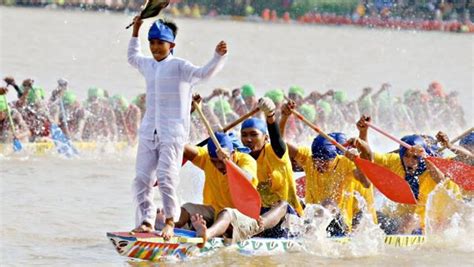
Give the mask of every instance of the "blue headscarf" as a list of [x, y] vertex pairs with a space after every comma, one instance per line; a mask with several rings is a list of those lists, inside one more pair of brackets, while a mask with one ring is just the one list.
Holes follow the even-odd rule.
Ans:
[[236, 150], [240, 152], [245, 153], [247, 154], [251, 152], [251, 149], [243, 145], [240, 139], [232, 132], [231, 132], [227, 134], [230, 138], [232, 142], [234, 150]]
[[263, 134], [267, 134], [267, 127], [266, 123], [262, 120], [257, 118], [252, 118], [245, 120], [242, 124], [241, 130], [243, 130], [249, 128], [255, 128], [261, 131]]
[[473, 146], [474, 144], [474, 132], [472, 132], [466, 136], [465, 137], [461, 139], [460, 144], [462, 146]]
[[[423, 174], [426, 170], [426, 165], [425, 160], [421, 157], [418, 158], [418, 166], [413, 174], [409, 174], [405, 165], [402, 159], [405, 155], [407, 151], [406, 147], [400, 146], [399, 153], [403, 167], [405, 171], [405, 179], [409, 184], [413, 193], [414, 193], [416, 199], [418, 199], [419, 193], [419, 176]], [[433, 154], [429, 147], [426, 144], [421, 136], [417, 135], [409, 135], [402, 138], [401, 140], [408, 144], [412, 146], [416, 145], [420, 145], [429, 155]]]
[[163, 23], [163, 20], [159, 19], [152, 24], [148, 33], [148, 40], [157, 39], [171, 43], [174, 43], [175, 37], [173, 33], [172, 29]]
[[[311, 148], [312, 152], [312, 157], [323, 160], [330, 160], [334, 159], [338, 155], [342, 155], [343, 152], [321, 135], [318, 135], [313, 141]], [[327, 134], [334, 139], [339, 143], [342, 144], [346, 142], [346, 137], [344, 133], [335, 132], [334, 133]]]
[[[233, 144], [231, 139], [227, 134], [219, 132], [215, 132], [216, 139], [217, 139], [219, 143], [222, 148], [228, 150], [229, 152], [233, 152], [234, 151]], [[211, 138], [209, 138], [207, 146], [208, 148], [208, 152], [211, 158], [217, 158], [217, 148]]]

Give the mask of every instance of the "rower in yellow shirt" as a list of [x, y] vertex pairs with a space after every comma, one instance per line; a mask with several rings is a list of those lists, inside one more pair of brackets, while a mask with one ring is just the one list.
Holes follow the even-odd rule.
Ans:
[[[356, 167], [352, 160], [342, 155], [342, 152], [322, 136], [319, 135], [314, 139], [311, 147], [298, 147], [287, 142], [290, 157], [300, 166], [304, 169], [306, 176], [306, 189], [305, 200], [306, 204], [318, 204], [330, 209], [336, 209], [337, 213], [336, 217], [327, 228], [327, 232], [332, 236], [342, 236], [351, 231], [353, 215], [354, 195], [354, 191], [358, 181], [355, 176]], [[294, 102], [289, 102], [282, 108], [282, 117], [280, 125], [280, 131], [284, 132], [286, 122], [295, 106]], [[343, 144], [347, 142], [344, 133], [330, 133], [329, 135], [339, 143]], [[373, 189], [369, 187], [363, 197], [372, 196], [372, 201], [367, 200], [365, 201], [373, 206]], [[354, 143], [355, 139], [349, 142]], [[359, 144], [364, 141], [359, 140]]]
[[[425, 231], [425, 220], [426, 206], [429, 194], [433, 191], [437, 184], [446, 180], [442, 172], [432, 163], [423, 159], [424, 155], [433, 153], [422, 137], [418, 135], [409, 135], [402, 138], [401, 140], [413, 147], [409, 149], [401, 146], [398, 153], [373, 153], [374, 162], [382, 166], [386, 167], [406, 180], [409, 184], [417, 201], [417, 205], [397, 204], [395, 210], [390, 216], [393, 221], [392, 226], [396, 225], [395, 229], [391, 230], [391, 234], [423, 234]], [[360, 134], [361, 139], [367, 140], [367, 133], [368, 127], [366, 123], [370, 118], [363, 116], [357, 124]], [[366, 146], [368, 150], [362, 152], [372, 154], [370, 147]]]
[[256, 162], [252, 157], [245, 153], [241, 152], [247, 149], [241, 145], [240, 141], [233, 136], [223, 133], [218, 132], [214, 134], [223, 150], [218, 150], [210, 138], [206, 148], [189, 145], [185, 145], [184, 157], [205, 172], [205, 181], [203, 191], [203, 204], [186, 203], [181, 208], [181, 216], [175, 227], [192, 226], [196, 231], [198, 236], [202, 237], [205, 241], [209, 238], [225, 235], [236, 242], [250, 237], [253, 235], [263, 231], [266, 226], [268, 227], [272, 214], [264, 215], [258, 221], [243, 214], [235, 208], [231, 196], [229, 187], [234, 185], [228, 184], [227, 172], [224, 158], [228, 158], [241, 168], [255, 188], [258, 182], [257, 178], [257, 167]]
[[259, 109], [266, 115], [266, 122], [257, 118], [252, 118], [243, 122], [241, 129], [241, 138], [243, 145], [251, 149], [250, 155], [257, 161], [257, 175], [259, 183], [257, 189], [261, 197], [262, 203], [261, 213], [262, 217], [269, 213], [275, 215], [276, 220], [266, 226], [264, 232], [258, 235], [261, 237], [288, 237], [289, 233], [287, 229], [281, 227], [287, 214], [296, 214], [303, 216], [303, 208], [296, 193], [296, 185], [293, 177], [293, 173], [287, 147], [281, 136], [275, 116], [275, 105], [271, 99], [264, 97], [258, 101]]

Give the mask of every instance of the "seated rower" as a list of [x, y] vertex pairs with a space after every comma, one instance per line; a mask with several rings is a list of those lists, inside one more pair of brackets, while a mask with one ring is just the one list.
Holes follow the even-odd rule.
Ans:
[[[374, 210], [373, 189], [369, 184], [362, 185], [357, 178], [363, 174], [358, 173], [355, 165], [351, 160], [355, 155], [351, 154], [344, 157], [341, 151], [334, 145], [319, 134], [313, 141], [311, 148], [302, 146], [298, 147], [290, 143], [287, 143], [290, 158], [294, 159], [298, 165], [302, 166], [306, 176], [306, 181], [305, 200], [306, 204], [318, 204], [330, 210], [336, 210], [337, 213], [334, 220], [329, 225], [326, 230], [330, 236], [343, 236], [351, 231], [354, 214], [353, 211], [359, 212], [357, 199], [355, 198], [354, 193], [356, 188], [360, 195], [364, 198], [369, 210]], [[283, 136], [286, 123], [292, 112], [295, 107], [295, 103], [291, 101], [282, 107], [282, 116], [280, 124], [280, 130]], [[329, 135], [339, 143], [343, 144], [347, 142], [344, 133], [330, 133]], [[366, 143], [359, 139], [351, 139], [348, 143], [353, 143], [359, 146]], [[372, 215], [375, 224], [377, 223], [375, 214]], [[362, 156], [370, 158], [370, 154]]]
[[224, 158], [230, 159], [246, 173], [251, 181], [252, 185], [256, 187], [258, 181], [256, 177], [257, 171], [256, 161], [248, 155], [239, 151], [244, 147], [238, 146], [234, 150], [235, 141], [228, 134], [220, 133], [216, 133], [216, 137], [223, 150], [218, 150], [212, 140], [208, 141], [207, 149], [190, 145], [185, 145], [184, 157], [200, 168], [205, 172], [205, 182], [203, 192], [203, 205], [191, 203], [187, 203], [182, 206], [179, 221], [175, 223], [175, 227], [183, 227], [190, 223], [197, 232], [198, 236], [202, 237], [205, 241], [209, 238], [225, 235], [227, 237], [232, 238], [233, 243], [243, 240], [263, 231], [265, 228], [274, 226], [279, 220], [274, 213], [268, 213], [262, 216], [258, 221], [243, 214], [234, 207], [231, 197]]
[[248, 119], [242, 123], [241, 132], [241, 138], [243, 145], [251, 149], [250, 155], [257, 161], [257, 175], [259, 183], [257, 188], [262, 200], [261, 216], [264, 216], [269, 213], [275, 214], [278, 218], [277, 223], [274, 227], [265, 226], [265, 231], [258, 236], [275, 238], [284, 237], [288, 237], [288, 230], [281, 227], [287, 214], [293, 214], [296, 212], [299, 216], [303, 216], [303, 208], [296, 193], [296, 185], [293, 176], [292, 166], [288, 152], [287, 146], [281, 137], [278, 127], [278, 123], [275, 117], [275, 105], [271, 99], [264, 97], [259, 100], [258, 105], [261, 111], [265, 114], [267, 123], [260, 119], [256, 118]]
[[[409, 149], [401, 146], [398, 153], [373, 153], [374, 162], [389, 169], [405, 179], [409, 184], [417, 201], [417, 205], [400, 204], [396, 204], [395, 211], [388, 218], [391, 229], [383, 229], [389, 234], [421, 234], [425, 233], [426, 207], [427, 201], [430, 194], [438, 183], [444, 182], [446, 179], [443, 173], [432, 163], [424, 159], [424, 155], [433, 153], [427, 145], [422, 137], [418, 135], [409, 135], [402, 138], [401, 140], [413, 147]], [[357, 124], [360, 132], [360, 136], [365, 136], [361, 139], [367, 140], [367, 135], [368, 125], [365, 123], [371, 119], [363, 116]], [[372, 154], [369, 146], [362, 147], [363, 153]], [[384, 222], [388, 219], [384, 218]]]

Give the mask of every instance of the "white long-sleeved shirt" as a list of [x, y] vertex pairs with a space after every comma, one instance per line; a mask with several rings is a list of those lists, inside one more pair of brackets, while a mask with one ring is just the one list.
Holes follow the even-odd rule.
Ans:
[[140, 127], [139, 134], [140, 138], [152, 140], [155, 130], [160, 141], [165, 142], [186, 142], [189, 134], [190, 124], [190, 112], [192, 97], [192, 88], [198, 82], [210, 78], [220, 71], [223, 67], [226, 59], [226, 55], [222, 56], [216, 53], [210, 62], [202, 67], [198, 67], [185, 60], [170, 55], [161, 61], [157, 61], [151, 57], [146, 57], [141, 53], [140, 42], [138, 38], [132, 37], [129, 44], [128, 53], [128, 62], [140, 72], [145, 77], [146, 83], [146, 111]]

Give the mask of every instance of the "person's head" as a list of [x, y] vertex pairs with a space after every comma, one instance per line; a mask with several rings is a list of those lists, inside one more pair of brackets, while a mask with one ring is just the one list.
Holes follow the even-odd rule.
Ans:
[[[219, 171], [220, 172], [225, 175], [226, 173], [226, 166], [224, 161], [218, 158], [217, 151], [217, 146], [216, 146], [211, 138], [209, 138], [207, 146], [209, 155], [212, 163]], [[234, 150], [233, 147], [232, 139], [227, 134], [219, 132], [215, 132], [215, 134], [216, 138], [220, 145], [222, 149], [232, 154]]]
[[[327, 172], [331, 162], [335, 159], [337, 155], [341, 155], [344, 153], [340, 150], [333, 144], [321, 135], [318, 135], [313, 141], [311, 148], [313, 162], [318, 172], [322, 173]], [[346, 142], [346, 137], [344, 133], [335, 132], [328, 134], [339, 143], [342, 144]]]
[[266, 123], [262, 120], [258, 118], [251, 118], [246, 120], [242, 123], [241, 130], [241, 138], [243, 145], [247, 147], [253, 152], [257, 152], [263, 149], [264, 146], [268, 140], [268, 135]]
[[[399, 154], [401, 159], [407, 173], [412, 175], [418, 169], [423, 162], [423, 158], [417, 155], [408, 149], [400, 145]], [[404, 136], [401, 140], [411, 146], [418, 146], [424, 149], [426, 153], [431, 153], [431, 150], [429, 149], [422, 136], [418, 135], [407, 135], [409, 136]]]
[[45, 92], [43, 88], [39, 87], [34, 87], [28, 91], [27, 101], [29, 105], [34, 105], [38, 102], [45, 99]]
[[304, 96], [304, 91], [301, 87], [297, 86], [291, 86], [289, 89], [288, 97], [292, 100], [296, 102], [298, 104], [303, 100]]
[[148, 33], [149, 47], [154, 59], [160, 61], [166, 58], [172, 51], [175, 46], [175, 39], [178, 29], [176, 25], [172, 22], [159, 19], [152, 24]]
[[460, 145], [468, 150], [472, 153], [474, 153], [474, 132], [472, 132], [460, 140]]
[[231, 113], [233, 112], [233, 111], [228, 101], [223, 99], [219, 99], [213, 103], [213, 112], [218, 116], [226, 116]]
[[344, 91], [338, 90], [334, 92], [333, 98], [335, 102], [339, 104], [343, 104], [347, 103], [348, 99], [347, 93]]
[[244, 100], [247, 107], [252, 107], [257, 101], [255, 92], [255, 88], [253, 85], [249, 84], [246, 84], [241, 87], [241, 95]]
[[302, 105], [298, 107], [298, 111], [307, 119], [313, 123], [316, 117], [316, 108], [313, 106], [315, 105], [307, 104], [302, 104]]
[[6, 99], [7, 98], [2, 95], [0, 95], [0, 121], [4, 121], [7, 118], [8, 114], [8, 104]]
[[112, 106], [115, 110], [123, 112], [126, 111], [129, 105], [128, 101], [127, 100], [124, 96], [117, 94], [111, 98], [112, 104]]
[[270, 98], [274, 103], [275, 104], [277, 109], [280, 107], [283, 102], [284, 98], [284, 92], [280, 89], [273, 89], [275, 90], [271, 90], [266, 93], [265, 96], [266, 97]]
[[88, 89], [87, 100], [89, 102], [94, 102], [97, 100], [99, 100], [105, 98], [105, 94], [103, 89], [96, 87], [91, 87]]
[[76, 102], [77, 98], [76, 96], [72, 91], [68, 90], [66, 92], [65, 90], [63, 97], [63, 101], [64, 105], [69, 106], [73, 105]]
[[427, 90], [427, 92], [433, 97], [439, 97], [441, 98], [445, 97], [445, 93], [444, 92], [443, 87], [440, 82], [435, 81], [431, 83], [430, 84]]

